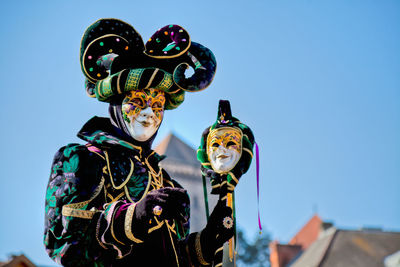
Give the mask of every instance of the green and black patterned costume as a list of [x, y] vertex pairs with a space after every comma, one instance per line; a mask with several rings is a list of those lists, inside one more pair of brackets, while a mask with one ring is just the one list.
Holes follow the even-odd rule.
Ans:
[[[149, 233], [144, 233], [141, 227], [132, 226], [133, 239], [117, 229], [124, 229], [125, 220], [132, 220], [127, 212], [131, 206], [142, 198], [145, 193], [165, 186], [172, 187], [180, 187], [166, 172], [158, 167], [159, 161], [163, 158], [151, 150], [144, 150], [118, 138], [108, 119], [95, 117], [86, 124], [77, 136], [88, 142], [86, 145], [70, 144], [60, 149], [55, 156], [46, 197], [46, 216], [45, 245], [49, 254], [57, 263], [67, 266], [106, 266], [113, 265], [120, 266], [130, 262], [132, 267], [132, 257], [137, 266], [164, 266], [163, 264], [176, 261], [175, 256], [183, 261], [189, 258], [180, 256], [186, 254], [185, 243], [188, 236], [189, 224], [189, 207], [188, 205], [182, 222], [158, 221], [156, 215], [147, 226]], [[166, 251], [156, 247], [153, 240], [162, 240], [165, 246]], [[187, 266], [188, 262], [180, 262], [180, 266]]]
[[[164, 92], [166, 100], [164, 109], [173, 109], [183, 102], [185, 91], [200, 91], [210, 84], [215, 72], [216, 63], [211, 51], [199, 44], [191, 43], [188, 34], [178, 25], [169, 25], [159, 30], [146, 45], [146, 52], [140, 37], [130, 24], [114, 19], [102, 19], [89, 26], [82, 39], [81, 64], [86, 80], [87, 93], [101, 101], [110, 103], [110, 118], [94, 117], [86, 123], [78, 134], [85, 144], [70, 144], [58, 150], [54, 158], [46, 195], [44, 243], [48, 254], [54, 261], [64, 266], [201, 266], [211, 264], [216, 249], [233, 235], [233, 229], [223, 229], [222, 220], [233, 211], [218, 203], [205, 228], [199, 233], [189, 233], [190, 205], [187, 192], [158, 165], [164, 157], [150, 149], [156, 133], [148, 140], [140, 142], [132, 138], [123, 126], [123, 117], [121, 113], [121, 101], [131, 91], [159, 90]], [[195, 69], [193, 77], [186, 78], [182, 72], [188, 65]], [[161, 205], [162, 214], [154, 212], [157, 207], [154, 203]], [[166, 39], [166, 35], [174, 44]]]

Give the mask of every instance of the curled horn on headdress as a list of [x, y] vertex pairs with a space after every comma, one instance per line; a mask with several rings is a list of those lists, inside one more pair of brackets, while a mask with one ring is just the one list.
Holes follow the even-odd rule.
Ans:
[[119, 56], [122, 57], [128, 53], [138, 55], [142, 54], [144, 50], [144, 44], [141, 36], [132, 26], [125, 22], [114, 18], [98, 19], [86, 29], [82, 37], [80, 51], [80, 61], [82, 71], [86, 78], [86, 88], [87, 92], [90, 97], [95, 97], [94, 87], [97, 82], [108, 77], [110, 73], [110, 66], [114, 59]]
[[[169, 68], [173, 73], [173, 78], [174, 82], [180, 89], [191, 92], [201, 91], [210, 85], [215, 75], [216, 67], [216, 60], [211, 50], [200, 44], [192, 41], [187, 31], [179, 25], [167, 25], [158, 30], [149, 40], [145, 46], [145, 54], [153, 58], [162, 59], [166, 59], [167, 66], [164, 68]], [[194, 71], [193, 75], [187, 78], [185, 76], [185, 72], [190, 66]]]
[[[182, 89], [186, 91], [193, 92], [201, 91], [208, 87], [211, 83], [215, 75], [216, 69], [216, 59], [211, 50], [202, 45], [198, 43], [192, 42], [191, 46], [187, 54], [190, 59], [189, 64], [185, 62], [178, 65], [175, 69], [173, 75], [174, 81], [177, 86]], [[190, 77], [186, 78], [184, 73], [189, 66], [194, 69], [194, 74]]]

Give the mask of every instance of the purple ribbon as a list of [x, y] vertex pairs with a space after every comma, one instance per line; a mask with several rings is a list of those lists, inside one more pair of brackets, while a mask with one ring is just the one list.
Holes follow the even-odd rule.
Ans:
[[255, 143], [256, 149], [256, 165], [257, 183], [257, 201], [258, 217], [258, 221], [260, 233], [261, 234], [262, 229], [260, 217], [259, 199], [259, 149], [257, 143]]

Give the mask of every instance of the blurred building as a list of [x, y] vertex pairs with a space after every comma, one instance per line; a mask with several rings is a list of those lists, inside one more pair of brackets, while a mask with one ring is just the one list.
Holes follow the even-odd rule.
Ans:
[[370, 229], [350, 230], [338, 229], [331, 223], [322, 221], [318, 215], [314, 215], [302, 228], [287, 244], [281, 244], [276, 241], [270, 243], [270, 257], [271, 267], [376, 267], [380, 267], [384, 266], [389, 267], [400, 266], [400, 232], [387, 232], [380, 229]]
[[[191, 217], [190, 224], [190, 228], [191, 232], [199, 231], [203, 229], [206, 224], [206, 220], [203, 188], [202, 177], [200, 169], [200, 164], [197, 159], [196, 150], [171, 133], [160, 142], [154, 150], [159, 154], [168, 156], [160, 164], [168, 173], [171, 177], [177, 181], [188, 191], [190, 198]], [[207, 181], [207, 188], [208, 193], [210, 210], [216, 205], [217, 197], [209, 195], [210, 190], [209, 181]]]
[[36, 265], [31, 262], [25, 255], [22, 254], [17, 256], [15, 255], [11, 256], [9, 260], [5, 262], [0, 262], [0, 267], [36, 267]]

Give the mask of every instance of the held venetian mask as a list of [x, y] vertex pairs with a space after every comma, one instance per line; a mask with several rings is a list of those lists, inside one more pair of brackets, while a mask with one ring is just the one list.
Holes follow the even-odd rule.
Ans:
[[211, 130], [207, 138], [207, 154], [212, 167], [217, 173], [227, 173], [235, 167], [239, 160], [241, 156], [242, 150], [242, 133], [239, 129], [231, 127], [224, 127]]
[[127, 93], [122, 103], [122, 111], [125, 125], [126, 125], [132, 138], [138, 141], [147, 141], [157, 130], [163, 118], [164, 107], [166, 99], [165, 98], [164, 92], [156, 89], [146, 89], [148, 90], [131, 91]]

